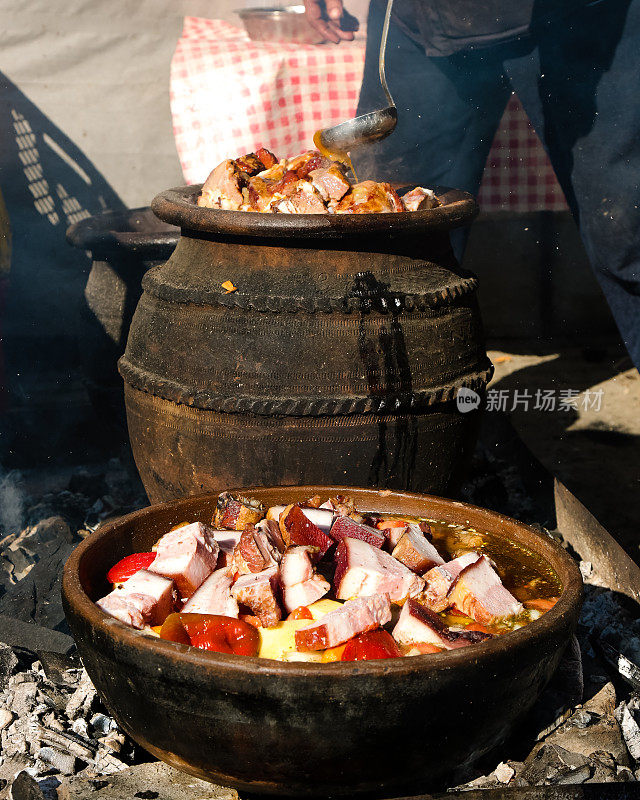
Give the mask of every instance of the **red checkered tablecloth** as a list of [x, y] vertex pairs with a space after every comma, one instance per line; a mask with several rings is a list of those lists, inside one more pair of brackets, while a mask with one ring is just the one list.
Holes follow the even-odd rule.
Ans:
[[[319, 128], [331, 125], [354, 115], [363, 71], [364, 47], [362, 40], [337, 46], [325, 45], [318, 46], [250, 41], [244, 31], [224, 21], [187, 17], [171, 65], [171, 106], [175, 139], [185, 179], [189, 184], [202, 182], [214, 166], [228, 157], [264, 146], [283, 156], [290, 156], [312, 147], [313, 133]], [[492, 146], [479, 195], [480, 206], [486, 211], [508, 210], [512, 211], [557, 210], [565, 208], [565, 201], [545, 152], [516, 98], [512, 96]]]

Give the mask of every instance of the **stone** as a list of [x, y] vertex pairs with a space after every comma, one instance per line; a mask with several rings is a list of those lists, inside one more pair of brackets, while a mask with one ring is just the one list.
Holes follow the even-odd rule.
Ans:
[[511, 766], [503, 762], [500, 762], [494, 771], [494, 775], [499, 782], [504, 784], [508, 784], [510, 780], [514, 777], [515, 773], [515, 769]]
[[149, 798], [152, 791], [157, 800], [239, 800], [238, 793], [233, 789], [217, 786], [175, 770], [162, 762], [150, 762], [125, 769], [98, 781], [78, 777], [64, 778], [58, 789], [58, 800], [129, 800]]
[[[12, 663], [18, 663], [12, 649], [20, 649], [37, 654], [46, 670], [45, 661], [47, 654], [55, 654], [65, 657], [65, 662], [70, 659], [75, 650], [75, 644], [72, 637], [59, 631], [46, 628], [28, 621], [19, 620], [12, 616], [0, 614], [0, 643], [4, 643], [6, 649], [0, 648], [0, 689], [2, 685], [3, 663], [4, 657]], [[26, 580], [30, 580], [32, 576], [28, 576]]]

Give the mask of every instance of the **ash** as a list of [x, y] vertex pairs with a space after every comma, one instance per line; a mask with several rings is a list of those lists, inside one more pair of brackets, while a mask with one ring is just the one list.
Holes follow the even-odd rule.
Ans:
[[[79, 660], [62, 612], [59, 588], [62, 566], [75, 544], [106, 520], [147, 504], [134, 468], [112, 459], [102, 470], [78, 470], [62, 491], [26, 491], [29, 481], [16, 474], [0, 476], [0, 581], [0, 795], [19, 800], [118, 800], [129, 797], [169, 800], [238, 799], [238, 793], [185, 776], [153, 758], [130, 740], [104, 708]], [[520, 727], [470, 771], [456, 775], [443, 788], [453, 792], [488, 788], [640, 781], [640, 621], [637, 610], [627, 598], [603, 587], [593, 564], [581, 563], [586, 595], [577, 633], [552, 681]], [[546, 518], [529, 495], [511, 461], [479, 449], [474, 460], [474, 473], [463, 490], [465, 500], [501, 511], [543, 528]]]

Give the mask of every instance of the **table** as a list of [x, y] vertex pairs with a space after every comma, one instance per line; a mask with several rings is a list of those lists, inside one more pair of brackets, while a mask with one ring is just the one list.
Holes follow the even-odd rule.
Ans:
[[[186, 183], [201, 183], [216, 165], [226, 158], [265, 146], [280, 156], [290, 156], [312, 147], [312, 136], [316, 130], [353, 116], [356, 108], [364, 61], [364, 42], [360, 40], [338, 46], [252, 42], [244, 31], [225, 21], [187, 17], [171, 63], [171, 107], [176, 144]], [[514, 94], [508, 104], [491, 148], [478, 198], [482, 210], [520, 212], [566, 209], [566, 203], [546, 153]]]

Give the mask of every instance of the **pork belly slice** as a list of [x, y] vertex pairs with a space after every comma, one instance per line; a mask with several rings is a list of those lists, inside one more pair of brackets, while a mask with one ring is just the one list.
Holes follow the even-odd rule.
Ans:
[[417, 187], [401, 197], [401, 201], [406, 211], [412, 211], [423, 210], [438, 207], [440, 204], [435, 194], [431, 189], [427, 189], [423, 187]]
[[281, 555], [285, 552], [287, 546], [282, 536], [277, 519], [263, 519], [254, 527], [263, 532], [272, 547]]
[[271, 567], [261, 572], [241, 575], [232, 586], [231, 592], [236, 601], [249, 607], [258, 618], [264, 627], [271, 627], [281, 621], [281, 611], [277, 600], [278, 580], [278, 567]]
[[384, 534], [380, 531], [370, 526], [358, 523], [348, 516], [338, 516], [328, 534], [335, 540], [339, 542], [347, 538], [359, 539], [366, 542], [376, 548], [381, 548], [386, 540]]
[[151, 564], [150, 571], [171, 579], [176, 583], [180, 597], [183, 599], [191, 597], [195, 591], [217, 566], [219, 546], [210, 527], [200, 522], [196, 522], [181, 527], [166, 534], [157, 543], [155, 560]]
[[419, 594], [424, 586], [424, 580], [387, 553], [359, 539], [346, 538], [338, 546], [336, 553], [336, 569], [334, 579], [334, 587], [337, 599], [348, 599], [378, 594], [388, 594], [392, 603], [402, 603], [409, 597]]
[[116, 590], [95, 602], [105, 613], [109, 614], [124, 623], [138, 629], [143, 629], [146, 623], [143, 615], [137, 606], [131, 603], [118, 591]]
[[280, 581], [283, 586], [292, 586], [303, 581], [310, 579], [314, 576], [314, 561], [317, 557], [318, 553], [317, 549], [309, 546], [292, 546], [287, 549], [283, 556], [280, 567]]
[[106, 611], [134, 627], [141, 628], [146, 624], [153, 625], [162, 624], [167, 616], [173, 612], [176, 599], [175, 587], [173, 581], [147, 570], [139, 570], [124, 583], [104, 598], [98, 601], [98, 605]]
[[473, 552], [468, 552], [461, 556], [441, 565], [434, 567], [424, 574], [426, 585], [421, 597], [421, 602], [435, 612], [441, 612], [453, 604], [449, 595], [463, 570], [480, 560], [481, 554]]
[[301, 606], [306, 606], [322, 598], [330, 590], [330, 584], [321, 576], [315, 574], [313, 561], [317, 556], [317, 549], [306, 546], [295, 546], [288, 549], [283, 556], [280, 568], [280, 579], [283, 603], [286, 610], [290, 612]]
[[390, 551], [393, 551], [400, 541], [402, 537], [409, 529], [409, 523], [404, 526], [400, 527], [385, 528], [384, 532], [387, 544]]
[[285, 508], [279, 519], [279, 524], [283, 539], [287, 545], [309, 545], [318, 548], [320, 559], [334, 543], [330, 537], [309, 519], [302, 509], [298, 505], [294, 504]]
[[264, 517], [265, 510], [261, 503], [257, 500], [240, 496], [235, 496], [228, 492], [224, 492], [219, 495], [213, 524], [216, 528], [243, 531], [248, 524], [254, 525]]
[[390, 621], [391, 617], [390, 602], [387, 594], [377, 594], [369, 597], [362, 597], [348, 601], [340, 608], [328, 613], [319, 620], [308, 625], [295, 632], [296, 648], [301, 651], [326, 649], [342, 644], [357, 635], [384, 625]]
[[286, 586], [282, 588], [282, 592], [283, 604], [287, 612], [289, 613], [302, 606], [308, 606], [323, 598], [331, 588], [329, 582], [319, 575], [315, 575], [309, 579], [291, 586]]
[[248, 573], [258, 573], [270, 567], [278, 565], [281, 556], [279, 552], [272, 546], [264, 532], [256, 528], [252, 525], [248, 525], [241, 535], [238, 543], [234, 549], [229, 565], [233, 574], [240, 575]]
[[[299, 506], [302, 513], [316, 526], [327, 534], [330, 530], [336, 516], [330, 508], [321, 507], [320, 508]], [[282, 513], [287, 507], [285, 506], [273, 506], [268, 509], [267, 514], [267, 520], [272, 520], [278, 522]]]
[[239, 210], [244, 198], [241, 191], [241, 181], [238, 169], [234, 161], [227, 159], [217, 166], [209, 175], [204, 184], [200, 195], [197, 200], [198, 206], [223, 208], [230, 210]]
[[424, 643], [429, 643], [448, 650], [463, 647], [480, 642], [493, 637], [489, 634], [476, 631], [453, 630], [449, 628], [437, 614], [413, 599], [409, 599], [404, 605], [392, 635], [400, 644], [409, 645]]
[[182, 608], [183, 612], [221, 615], [238, 618], [239, 612], [238, 604], [230, 592], [233, 582], [231, 571], [226, 567], [215, 571], [204, 581], [198, 589]]
[[313, 185], [325, 201], [331, 200], [338, 201], [347, 193], [351, 187], [349, 182], [345, 176], [342, 168], [338, 164], [334, 163], [325, 168], [315, 169], [309, 172], [309, 177]]
[[482, 557], [462, 571], [449, 596], [451, 603], [463, 613], [471, 617], [477, 622], [484, 625], [490, 625], [500, 620], [520, 613], [523, 608], [522, 604], [504, 587], [499, 577], [486, 557]]
[[392, 551], [392, 556], [416, 573], [422, 574], [433, 567], [446, 563], [435, 547], [426, 537], [417, 525], [409, 524], [407, 528]]
[[241, 531], [219, 530], [214, 530], [213, 534], [219, 546], [219, 555], [217, 565], [218, 568], [228, 566], [233, 554], [235, 548], [240, 540], [242, 533]]

